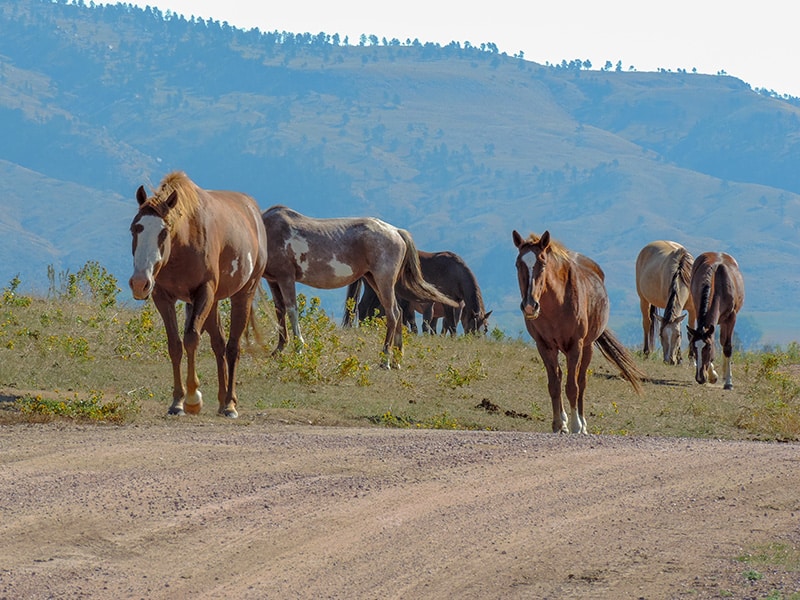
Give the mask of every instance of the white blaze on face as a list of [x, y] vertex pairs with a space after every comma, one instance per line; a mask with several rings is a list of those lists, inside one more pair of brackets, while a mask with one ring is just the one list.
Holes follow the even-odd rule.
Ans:
[[531, 252], [529, 252], [522, 256], [522, 262], [526, 265], [528, 273], [528, 278], [529, 292], [531, 296], [533, 293], [533, 269], [537, 261], [535, 254]]
[[150, 215], [145, 215], [139, 221], [139, 225], [143, 228], [137, 235], [137, 243], [133, 259], [135, 272], [143, 272], [152, 278], [152, 273], [155, 266], [163, 258], [158, 242], [160, 233], [167, 227], [161, 218]]

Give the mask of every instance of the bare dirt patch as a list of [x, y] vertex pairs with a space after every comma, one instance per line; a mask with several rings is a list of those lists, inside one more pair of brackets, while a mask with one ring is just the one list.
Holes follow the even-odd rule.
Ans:
[[770, 544], [796, 550], [800, 544], [800, 447], [790, 444], [605, 436], [563, 436], [535, 433], [461, 432], [302, 427], [263, 422], [244, 426], [223, 420], [198, 423], [189, 418], [132, 426], [18, 425], [0, 427], [0, 598], [761, 598], [778, 590], [782, 599], [800, 592], [800, 576], [794, 563], [753, 567], [736, 558]]

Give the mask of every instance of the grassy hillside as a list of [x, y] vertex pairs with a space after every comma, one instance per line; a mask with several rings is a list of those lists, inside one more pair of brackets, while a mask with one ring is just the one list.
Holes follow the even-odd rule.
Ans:
[[[763, 96], [732, 77], [687, 74], [587, 71], [569, 63], [555, 69], [497, 53], [493, 47], [369, 41], [363, 46], [342, 46], [334, 36], [236, 30], [218, 22], [190, 21], [124, 5], [95, 7], [37, 0], [12, 0], [0, 6], [0, 123], [7, 134], [0, 138], [0, 185], [7, 208], [0, 217], [0, 284], [18, 273], [26, 284], [45, 287], [47, 267], [74, 272], [87, 260], [97, 260], [125, 282], [130, 270], [128, 223], [133, 215], [133, 193], [140, 184], [155, 185], [170, 169], [183, 169], [203, 187], [240, 189], [253, 195], [264, 208], [280, 202], [313, 216], [374, 215], [410, 230], [422, 250], [452, 250], [466, 259], [477, 275], [495, 323], [511, 335], [521, 331], [510, 231], [549, 231], [569, 247], [594, 257], [605, 270], [612, 301], [612, 326], [630, 343], [639, 342], [638, 307], [632, 269], [638, 249], [653, 239], [674, 239], [694, 253], [722, 249], [737, 257], [746, 275], [747, 297], [739, 331], [745, 344], [785, 343], [800, 338], [798, 309], [783, 300], [800, 293], [797, 233], [800, 216], [800, 182], [794, 166], [800, 158], [798, 106], [794, 100]], [[343, 294], [322, 294], [327, 309], [339, 310]]]
[[[357, 329], [339, 329], [311, 299], [305, 299], [300, 322], [308, 345], [299, 353], [291, 345], [277, 358], [270, 353], [277, 340], [272, 306], [260, 304], [257, 320], [264, 335], [264, 348], [252, 340], [244, 349], [238, 379], [240, 425], [263, 421], [375, 427], [550, 431], [551, 413], [544, 368], [532, 344], [504, 337], [496, 330], [488, 337], [406, 336], [402, 369], [387, 371], [378, 367], [385, 325], [380, 319]], [[0, 316], [0, 424], [60, 419], [128, 423], [165, 419], [171, 396], [171, 373], [162, 323], [150, 302], [135, 310], [117, 306], [115, 284], [103, 270], [91, 265], [58, 287], [49, 300], [23, 295], [14, 286], [3, 289]], [[590, 371], [586, 413], [589, 432], [616, 435], [682, 436], [733, 439], [800, 440], [800, 351], [795, 344], [780, 352], [734, 354], [734, 391], [723, 391], [720, 385], [696, 385], [690, 365], [667, 367], [656, 357], [635, 359], [647, 376], [640, 397], [597, 352]], [[206, 403], [200, 416], [184, 418], [202, 422], [216, 418], [216, 371], [207, 336], [203, 337], [198, 368]]]

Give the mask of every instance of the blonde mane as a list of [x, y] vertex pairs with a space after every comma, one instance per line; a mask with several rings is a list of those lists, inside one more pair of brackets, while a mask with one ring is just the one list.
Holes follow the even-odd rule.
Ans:
[[[571, 257], [573, 253], [560, 242], [551, 237], [549, 247], [553, 256], [563, 259], [567, 259]], [[526, 241], [531, 244], [537, 244], [541, 241], [541, 236], [531, 233]]]
[[[147, 201], [147, 205], [157, 212], [165, 221], [170, 229], [179, 221], [193, 216], [198, 207], [198, 187], [184, 172], [174, 171], [165, 176], [154, 193]], [[174, 209], [167, 211], [164, 206], [172, 191], [177, 191], [177, 203]]]

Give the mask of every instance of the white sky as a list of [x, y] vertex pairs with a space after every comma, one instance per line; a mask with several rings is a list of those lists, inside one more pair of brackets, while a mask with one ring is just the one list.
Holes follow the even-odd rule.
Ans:
[[800, 77], [796, 45], [797, 27], [792, 0], [761, 0], [755, 3], [714, 0], [673, 0], [669, 2], [647, 2], [643, 0], [552, 0], [546, 4], [521, 0], [402, 0], [390, 3], [372, 0], [126, 0], [138, 6], [154, 6], [180, 14], [213, 19], [244, 29], [257, 27], [261, 30], [348, 36], [350, 44], [357, 44], [362, 33], [404, 42], [408, 39], [445, 45], [452, 41], [478, 46], [489, 41], [511, 56], [522, 51], [526, 59], [544, 64], [576, 59], [591, 60], [593, 70], [603, 67], [606, 61], [643, 71], [684, 69], [713, 74], [723, 70], [755, 87], [800, 97]]

